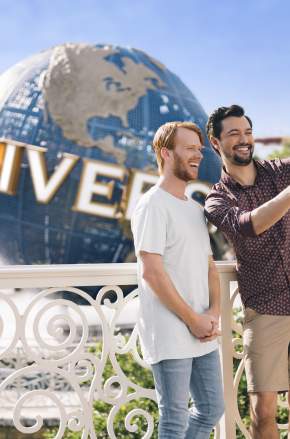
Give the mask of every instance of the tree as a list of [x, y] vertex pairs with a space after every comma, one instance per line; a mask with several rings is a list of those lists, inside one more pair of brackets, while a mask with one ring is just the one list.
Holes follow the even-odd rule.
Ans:
[[278, 150], [274, 150], [267, 158], [269, 159], [282, 158], [290, 158], [290, 139], [288, 138], [283, 140], [282, 148]]

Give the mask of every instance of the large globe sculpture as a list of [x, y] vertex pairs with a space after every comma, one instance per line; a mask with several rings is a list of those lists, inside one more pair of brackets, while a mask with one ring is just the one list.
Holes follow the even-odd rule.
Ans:
[[[207, 116], [195, 97], [179, 78], [160, 63], [140, 50], [102, 45], [64, 44], [39, 53], [14, 66], [0, 76], [0, 136], [3, 140], [0, 146], [0, 249], [0, 263], [26, 264], [122, 262], [130, 260], [133, 250], [132, 238], [130, 232], [128, 206], [140, 177], [149, 176], [147, 184], [156, 172], [156, 161], [150, 145], [155, 131], [164, 122], [176, 120], [189, 120], [198, 124], [204, 132]], [[220, 174], [220, 162], [207, 142], [204, 157], [199, 173], [199, 180], [210, 183], [216, 182]]]

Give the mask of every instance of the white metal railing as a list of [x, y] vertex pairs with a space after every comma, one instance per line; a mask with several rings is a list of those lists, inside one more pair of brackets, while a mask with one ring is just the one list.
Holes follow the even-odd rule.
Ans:
[[[87, 264], [82, 265], [18, 266], [0, 267], [0, 359], [8, 367], [0, 369], [0, 418], [10, 417], [13, 421], [15, 428], [24, 433], [33, 433], [39, 431], [45, 418], [49, 415], [60, 420], [55, 438], [61, 438], [66, 428], [82, 432], [82, 438], [96, 438], [93, 421], [93, 405], [96, 400], [104, 401], [111, 406], [107, 422], [108, 437], [116, 439], [113, 421], [123, 405], [136, 400], [136, 408], [129, 412], [124, 421], [127, 432], [135, 432], [135, 417], [144, 417], [147, 423], [147, 430], [142, 437], [150, 438], [155, 427], [151, 414], [138, 407], [138, 399], [143, 398], [155, 401], [155, 390], [142, 387], [131, 380], [120, 367], [117, 357], [130, 352], [140, 367], [148, 368], [138, 351], [138, 335], [134, 326], [138, 301], [137, 288], [124, 297], [122, 287], [136, 284], [136, 264]], [[234, 321], [232, 309], [238, 291], [231, 288], [231, 283], [236, 281], [235, 266], [234, 262], [217, 262], [222, 288], [221, 324], [222, 334], [220, 342], [225, 399], [225, 414], [215, 432], [215, 438], [235, 439], [237, 426], [246, 438], [251, 438], [240, 416], [237, 401], [237, 392], [243, 369], [242, 353], [236, 348], [241, 346], [242, 327]], [[38, 289], [29, 302], [19, 306], [5, 290], [16, 288]], [[99, 356], [92, 353], [89, 348], [94, 342], [90, 335], [91, 325], [89, 321], [93, 322], [95, 327], [99, 327], [102, 341], [102, 349]], [[133, 325], [129, 337], [125, 338], [119, 331], [123, 313], [130, 309]], [[69, 292], [72, 299], [80, 298], [91, 306], [85, 307], [59, 295], [63, 291]], [[95, 299], [82, 289], [85, 285], [101, 287]], [[104, 382], [103, 371], [109, 360], [115, 373]], [[240, 361], [236, 374], [233, 374], [233, 357]], [[22, 420], [26, 417], [34, 418], [29, 428]], [[40, 387], [34, 383], [42, 378]], [[238, 336], [233, 337], [233, 330]]]

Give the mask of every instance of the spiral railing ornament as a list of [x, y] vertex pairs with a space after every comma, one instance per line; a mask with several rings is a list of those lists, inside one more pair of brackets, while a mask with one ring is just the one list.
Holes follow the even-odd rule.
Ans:
[[[9, 413], [15, 428], [24, 434], [38, 433], [46, 423], [48, 414], [58, 421], [55, 431], [55, 438], [65, 437], [65, 431], [79, 432], [81, 438], [97, 439], [96, 426], [96, 404], [100, 402], [108, 404], [108, 416], [106, 422], [107, 438], [118, 439], [117, 425], [122, 427], [128, 436], [147, 439], [156, 435], [156, 398], [153, 386], [145, 387], [124, 366], [124, 360], [130, 357], [142, 375], [147, 374], [149, 369], [140, 352], [138, 333], [134, 321], [126, 331], [122, 325], [122, 317], [128, 308], [133, 309], [134, 318], [138, 305], [138, 290], [133, 288], [129, 294], [124, 294], [124, 286], [136, 285], [136, 264], [98, 264], [94, 265], [13, 267], [0, 267], [0, 419], [4, 410]], [[236, 280], [234, 263], [216, 263], [220, 275], [222, 291], [222, 310], [221, 321], [222, 335], [220, 345], [225, 396], [225, 415], [215, 430], [215, 439], [235, 439], [238, 429], [245, 439], [250, 439], [250, 434], [239, 411], [238, 398], [244, 371], [242, 335], [243, 331], [242, 324], [234, 316], [235, 301], [239, 291], [231, 286]], [[12, 297], [1, 291], [6, 288], [22, 288], [38, 289], [24, 308], [17, 306]], [[94, 286], [100, 288], [95, 299], [85, 291], [84, 286]], [[84, 309], [90, 309], [90, 322], [96, 322], [98, 330], [93, 332]], [[282, 396], [279, 401], [282, 408], [288, 405]], [[90, 306], [78, 305], [76, 298]], [[287, 429], [287, 424], [279, 425], [281, 431]]]
[[[125, 297], [120, 286], [111, 284], [102, 286], [95, 300], [84, 291], [71, 285], [47, 288], [38, 292], [24, 310], [19, 310], [9, 296], [0, 293], [0, 302], [6, 304], [10, 321], [14, 320], [13, 333], [3, 346], [4, 337], [1, 343], [1, 360], [10, 355], [10, 360], [16, 346], [21, 346], [22, 356], [27, 359], [27, 364], [19, 369], [10, 369], [10, 373], [0, 382], [0, 395], [7, 394], [21, 382], [21, 390], [13, 402], [13, 422], [16, 429], [25, 434], [38, 433], [43, 426], [45, 414], [37, 412], [37, 407], [50, 400], [49, 406], [54, 406], [59, 423], [55, 438], [63, 437], [65, 430], [80, 431], [82, 438], [96, 438], [93, 418], [95, 401], [99, 400], [111, 405], [107, 423], [108, 437], [115, 438], [114, 421], [121, 407], [133, 401], [136, 402], [136, 408], [127, 413], [123, 423], [128, 433], [135, 433], [138, 429], [136, 419], [144, 418], [148, 428], [142, 433], [142, 437], [151, 438], [154, 428], [153, 416], [142, 408], [138, 408], [139, 398], [155, 401], [155, 390], [145, 388], [133, 381], [122, 369], [116, 356], [131, 353], [132, 357], [142, 367], [149, 368], [138, 352], [138, 336], [136, 328], [126, 335], [119, 333], [118, 323], [120, 315], [129, 303], [139, 300], [137, 288]], [[86, 301], [94, 311], [100, 328], [102, 347], [99, 353], [92, 353], [88, 348], [90, 337], [90, 328], [81, 306], [77, 305], [76, 298]], [[51, 386], [51, 381], [67, 384], [67, 388], [74, 394], [74, 407], [67, 405], [63, 392], [57, 392], [57, 386]], [[27, 426], [23, 421], [29, 403], [34, 409], [30, 421], [32, 425]], [[0, 314], [0, 336], [4, 334], [6, 321], [5, 316]], [[114, 374], [105, 380], [104, 371], [109, 362]], [[46, 376], [47, 380], [37, 390], [36, 377]], [[64, 292], [70, 294], [71, 300], [64, 299], [59, 295]]]

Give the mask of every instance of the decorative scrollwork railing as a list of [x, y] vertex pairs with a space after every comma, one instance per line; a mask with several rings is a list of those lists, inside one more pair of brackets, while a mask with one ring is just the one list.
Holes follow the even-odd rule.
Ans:
[[[66, 430], [79, 432], [81, 438], [97, 438], [95, 419], [96, 403], [101, 402], [109, 406], [106, 424], [108, 438], [118, 438], [115, 428], [121, 412], [123, 417], [123, 428], [129, 437], [144, 438], [156, 437], [156, 417], [155, 392], [152, 385], [145, 386], [124, 368], [121, 359], [130, 357], [141, 375], [150, 374], [148, 366], [140, 355], [137, 330], [134, 325], [138, 304], [138, 290], [133, 287], [127, 295], [128, 287], [136, 285], [136, 264], [98, 264], [92, 265], [0, 267], [0, 418], [10, 416], [15, 428], [23, 433], [37, 433], [49, 417], [59, 419], [54, 438], [63, 438]], [[222, 288], [222, 314], [221, 319], [222, 335], [220, 344], [226, 407], [225, 414], [215, 432], [215, 439], [234, 439], [238, 428], [245, 438], [251, 438], [240, 414], [237, 400], [240, 381], [243, 373], [242, 326], [233, 319], [233, 305], [237, 292], [231, 285], [236, 279], [234, 263], [217, 262]], [[38, 290], [26, 304], [24, 309], [20, 309], [14, 297], [2, 291], [6, 288], [22, 288]], [[132, 317], [127, 328], [122, 325], [122, 316], [128, 307]], [[99, 291], [94, 299], [87, 291], [88, 286], [98, 287]], [[139, 401], [148, 401], [143, 406]], [[240, 364], [233, 367], [233, 361]], [[90, 319], [86, 317], [90, 309]], [[124, 406], [130, 407], [124, 412]]]
[[[58, 428], [54, 438], [63, 438], [66, 429], [81, 433], [82, 438], [97, 438], [94, 423], [94, 402], [101, 401], [111, 406], [107, 422], [107, 429], [109, 438], [116, 438], [114, 427], [116, 417], [121, 407], [132, 401], [136, 401], [136, 407], [128, 412], [124, 420], [124, 425], [129, 434], [138, 431], [137, 418], [143, 417], [148, 428], [141, 434], [145, 438], [151, 437], [154, 429], [152, 414], [137, 406], [140, 398], [155, 401], [155, 392], [153, 388], [145, 388], [131, 379], [121, 367], [117, 357], [130, 353], [136, 364], [143, 368], [149, 368], [141, 357], [138, 348], [138, 335], [135, 328], [126, 334], [120, 332], [118, 326], [120, 315], [128, 305], [138, 301], [138, 293], [136, 288], [127, 295], [123, 294], [122, 286], [136, 284], [136, 270], [134, 264], [113, 265], [49, 267], [2, 267], [0, 275], [0, 288], [26, 287], [35, 289], [50, 285], [35, 294], [25, 308], [20, 310], [9, 295], [0, 292], [0, 366], [0, 396], [2, 403], [10, 408], [15, 428], [23, 433], [35, 433], [40, 431], [49, 412], [59, 419]], [[94, 336], [90, 334], [90, 329], [85, 313], [88, 308], [96, 315], [89, 317], [95, 321], [101, 335], [99, 353], [93, 350]], [[101, 286], [95, 299], [85, 291], [84, 286]], [[104, 372], [109, 363], [112, 375], [105, 377]], [[23, 420], [28, 417], [33, 418], [29, 426]], [[77, 305], [80, 300], [90, 306]], [[67, 393], [74, 397], [67, 401]]]

